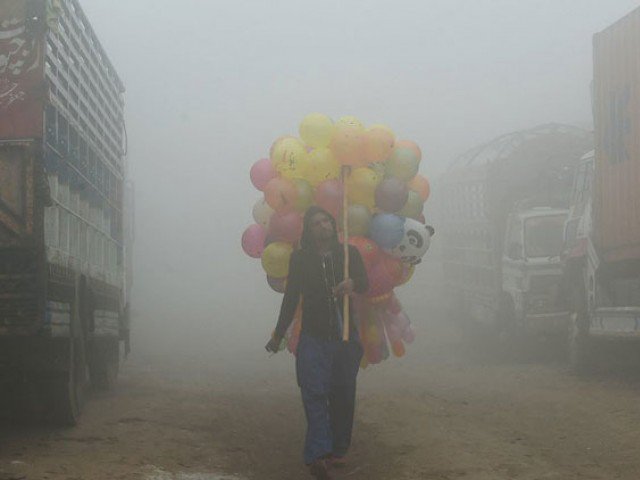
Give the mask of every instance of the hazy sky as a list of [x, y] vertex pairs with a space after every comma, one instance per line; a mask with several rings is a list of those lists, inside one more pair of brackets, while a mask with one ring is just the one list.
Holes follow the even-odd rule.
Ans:
[[[127, 88], [126, 104], [130, 168], [137, 190], [136, 310], [148, 312], [162, 308], [168, 316], [179, 315], [188, 306], [204, 320], [231, 316], [240, 326], [249, 328], [255, 322], [265, 331], [274, 323], [278, 298], [269, 292], [258, 262], [242, 255], [239, 239], [243, 229], [251, 223], [251, 207], [259, 196], [247, 178], [251, 164], [266, 153], [276, 136], [297, 131], [297, 124], [306, 113], [320, 111], [335, 117], [353, 113], [367, 123], [387, 123], [401, 137], [416, 140], [425, 152], [421, 172], [432, 175], [456, 154], [500, 134], [549, 121], [590, 124], [591, 36], [640, 4], [639, 0], [326, 0], [221, 1], [211, 0], [80, 0]], [[246, 301], [240, 305], [230, 299], [241, 294]]]

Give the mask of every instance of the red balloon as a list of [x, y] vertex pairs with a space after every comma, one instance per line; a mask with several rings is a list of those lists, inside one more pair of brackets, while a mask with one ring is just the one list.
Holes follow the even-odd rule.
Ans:
[[272, 215], [269, 226], [269, 238], [273, 241], [282, 241], [290, 243], [294, 243], [298, 241], [302, 233], [303, 225], [303, 220], [301, 215], [295, 212], [277, 212]]
[[273, 166], [271, 160], [267, 158], [263, 158], [254, 163], [250, 171], [250, 178], [255, 188], [263, 192], [268, 182], [277, 176], [277, 172]]
[[360, 236], [349, 237], [349, 243], [357, 248], [365, 264], [371, 266], [379, 259], [380, 254], [380, 250], [376, 243], [372, 240], [368, 238]]
[[342, 209], [343, 197], [343, 192], [344, 192], [342, 183], [337, 178], [320, 183], [316, 189], [315, 196], [316, 204], [326, 210], [333, 215], [336, 220], [340, 218], [340, 214]]
[[370, 287], [367, 293], [368, 297], [377, 297], [391, 292], [402, 280], [403, 266], [402, 262], [394, 257], [385, 253], [381, 250], [377, 261], [367, 269]]

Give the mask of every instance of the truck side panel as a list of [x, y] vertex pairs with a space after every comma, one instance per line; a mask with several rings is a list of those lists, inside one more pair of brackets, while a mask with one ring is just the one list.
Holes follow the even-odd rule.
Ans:
[[594, 239], [605, 260], [611, 262], [640, 259], [640, 48], [640, 9], [637, 9], [604, 31], [594, 36], [594, 115], [596, 135], [595, 141], [594, 228]]
[[0, 139], [19, 139], [41, 137], [43, 129], [43, 104], [45, 93], [44, 72], [44, 60], [45, 2], [38, 2], [31, 0], [3, 0], [0, 4], [0, 57], [7, 60], [0, 63]]
[[28, 147], [21, 145], [0, 145], [0, 247], [15, 246], [22, 244], [29, 240], [33, 232], [34, 225], [33, 204], [33, 162], [28, 152]]

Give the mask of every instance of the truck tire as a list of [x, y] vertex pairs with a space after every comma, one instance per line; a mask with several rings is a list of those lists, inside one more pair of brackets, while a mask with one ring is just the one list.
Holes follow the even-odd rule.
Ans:
[[61, 354], [66, 357], [66, 368], [52, 379], [49, 385], [50, 395], [52, 402], [52, 419], [55, 424], [62, 426], [73, 426], [77, 424], [84, 406], [87, 375], [86, 354], [86, 345], [84, 331], [79, 312], [79, 290], [77, 287], [72, 309], [72, 315], [70, 321], [70, 335]]
[[106, 391], [114, 388], [119, 370], [119, 339], [114, 339], [102, 340], [101, 338], [100, 342], [94, 344], [94, 348], [92, 354], [92, 359], [89, 365], [89, 372], [91, 384], [94, 389], [101, 391]]
[[568, 336], [568, 359], [570, 369], [576, 373], [586, 373], [593, 369], [595, 352], [593, 346], [593, 341], [589, 335], [589, 321], [588, 312], [586, 304], [586, 294], [581, 281], [576, 281], [577, 284], [572, 287]]
[[56, 425], [65, 426], [73, 426], [77, 424], [83, 409], [85, 398], [85, 388], [86, 380], [84, 356], [82, 353], [82, 348], [77, 345], [84, 341], [80, 338], [69, 342], [70, 344], [69, 367], [67, 372], [62, 373], [51, 380], [49, 387], [52, 404], [52, 420]]

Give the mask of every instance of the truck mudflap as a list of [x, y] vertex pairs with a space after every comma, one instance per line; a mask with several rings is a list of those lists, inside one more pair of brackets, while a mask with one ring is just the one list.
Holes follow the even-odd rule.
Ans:
[[606, 307], [606, 308], [597, 308], [591, 318], [589, 329], [589, 334], [595, 337], [600, 337], [640, 339], [640, 307]]

